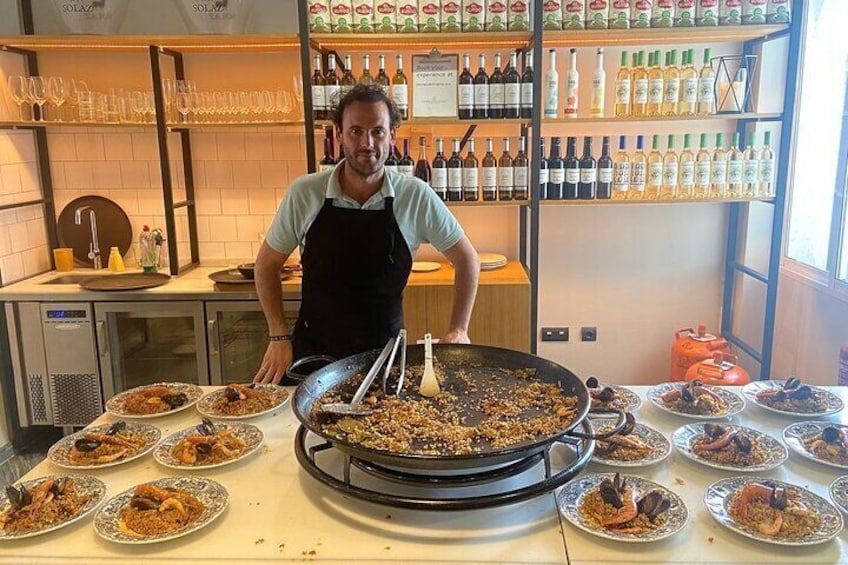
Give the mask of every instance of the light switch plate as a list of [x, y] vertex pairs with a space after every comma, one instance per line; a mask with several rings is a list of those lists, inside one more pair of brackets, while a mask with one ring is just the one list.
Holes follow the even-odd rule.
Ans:
[[541, 341], [548, 341], [569, 342], [569, 327], [543, 327], [541, 330]]

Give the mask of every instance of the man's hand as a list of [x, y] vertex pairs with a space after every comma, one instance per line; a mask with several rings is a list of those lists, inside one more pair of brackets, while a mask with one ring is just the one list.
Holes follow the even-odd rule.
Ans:
[[279, 384], [293, 360], [293, 351], [291, 341], [271, 341], [268, 346], [259, 369], [252, 382], [264, 384], [270, 383]]
[[441, 338], [440, 343], [449, 343], [466, 344], [470, 344], [471, 342], [466, 330], [450, 330], [445, 336]]

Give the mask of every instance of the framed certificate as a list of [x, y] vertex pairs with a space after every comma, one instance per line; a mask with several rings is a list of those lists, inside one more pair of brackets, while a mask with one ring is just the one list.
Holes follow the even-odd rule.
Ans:
[[457, 117], [458, 55], [443, 55], [435, 49], [427, 55], [414, 55], [412, 59], [412, 72], [413, 94], [411, 117], [416, 118], [441, 117]]

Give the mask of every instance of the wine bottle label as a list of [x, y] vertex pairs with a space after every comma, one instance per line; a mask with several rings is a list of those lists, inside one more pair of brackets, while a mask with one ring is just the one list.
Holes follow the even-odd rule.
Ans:
[[630, 183], [631, 169], [631, 162], [620, 162], [614, 164], [613, 173], [613, 185], [615, 190], [622, 191], [627, 191]]
[[604, 184], [610, 184], [613, 179], [613, 168], [598, 168], [598, 182]]
[[649, 83], [648, 96], [648, 103], [655, 103], [657, 104], [662, 103], [663, 99], [664, 84], [664, 80], [662, 78], [650, 79]]
[[319, 167], [319, 172], [331, 171], [335, 168], [335, 164], [321, 164]]
[[525, 108], [532, 108], [533, 104], [533, 83], [521, 83], [520, 92], [520, 105]]
[[743, 177], [743, 168], [744, 166], [742, 160], [737, 160], [735, 161], [729, 161], [727, 165], [727, 178], [728, 184], [734, 185], [741, 184]]
[[546, 81], [545, 96], [545, 117], [556, 117], [558, 113], [558, 79], [555, 77], [549, 77], [549, 79], [554, 79]]
[[694, 185], [695, 181], [695, 162], [685, 162], [680, 165], [680, 185], [683, 187], [690, 187]]
[[384, 94], [388, 97], [390, 96], [390, 88], [389, 84], [378, 84], [378, 85]]
[[569, 75], [566, 81], [566, 96], [565, 105], [566, 109], [576, 111], [578, 107], [578, 88], [579, 80], [577, 76]]
[[412, 178], [414, 175], [414, 165], [398, 165], [398, 172], [402, 174], [407, 177]]
[[384, 165], [384, 170], [389, 172], [398, 173], [397, 166], [393, 165]]
[[699, 88], [699, 82], [697, 78], [688, 78], [683, 81], [683, 90], [682, 101], [686, 103], [696, 103], [698, 98]]
[[474, 92], [474, 101], [473, 103], [475, 108], [487, 110], [489, 106], [489, 84], [475, 84], [473, 88]]
[[528, 167], [522, 167], [514, 167], [513, 171], [514, 177], [514, 185], [516, 190], [529, 187]]
[[568, 168], [570, 169], [565, 169], [565, 180], [566, 184], [575, 185], [580, 182], [580, 168], [572, 168], [574, 169]]
[[711, 184], [721, 186], [727, 183], [727, 163], [722, 160], [717, 161], [712, 161], [711, 170]]
[[561, 168], [554, 168], [550, 170], [550, 178], [549, 183], [558, 185], [563, 183], [565, 180], [565, 169]]
[[326, 106], [328, 109], [333, 107], [338, 103], [340, 92], [340, 85], [325, 85], [324, 88], [324, 97]]
[[521, 85], [517, 83], [508, 83], [504, 85], [505, 93], [505, 107], [510, 108], [517, 108], [520, 106], [521, 98]]
[[708, 103], [714, 101], [714, 90], [715, 78], [702, 78], [699, 80], [698, 97], [699, 102], [704, 102]]
[[470, 84], [459, 84], [459, 105], [460, 109], [473, 109], [474, 99], [474, 86]]
[[320, 85], [313, 85], [311, 89], [313, 101], [313, 108], [316, 110], [324, 110], [326, 107], [325, 95], [325, 91], [324, 86]]
[[680, 81], [676, 79], [670, 80], [665, 80], [664, 85], [664, 102], [673, 104], [678, 102], [679, 98]]
[[616, 104], [629, 104], [631, 96], [631, 81], [628, 79], [625, 79], [616, 81]]
[[711, 165], [710, 161], [697, 161], [695, 168], [695, 184], [699, 186], [707, 186], [710, 184], [711, 172]]
[[482, 178], [483, 182], [482, 184], [484, 188], [493, 188], [497, 186], [497, 167], [483, 167], [483, 171]]
[[764, 159], [760, 161], [760, 182], [765, 183], [773, 183], [774, 167], [774, 159]]
[[642, 192], [645, 190], [646, 182], [646, 175], [647, 171], [646, 167], [646, 163], [642, 162], [631, 163], [631, 189], [637, 191]]
[[393, 84], [391, 90], [391, 97], [393, 101], [401, 110], [408, 109], [408, 85], [404, 84]]
[[457, 190], [461, 190], [462, 186], [462, 168], [448, 168], [448, 187], [450, 191]]
[[475, 167], [462, 168], [462, 186], [466, 189], [476, 190], [478, 186], [478, 169]]
[[662, 163], [649, 163], [648, 170], [648, 178], [647, 183], [652, 187], [658, 187], [662, 186], [663, 178], [663, 170], [664, 168]]
[[597, 168], [580, 168], [579, 178], [581, 183], [585, 184], [589, 184], [597, 182]]
[[432, 168], [431, 177], [431, 186], [435, 189], [446, 189], [447, 185], [447, 168]]
[[679, 171], [677, 162], [672, 162], [663, 164], [663, 186], [677, 186], [678, 180], [678, 173]]
[[755, 159], [749, 160], [744, 161], [744, 167], [743, 172], [744, 178], [744, 182], [748, 184], [753, 184], [759, 182], [759, 171], [760, 165], [759, 160]]
[[502, 189], [505, 188], [512, 188], [514, 185], [514, 171], [513, 167], [498, 167], [498, 187]]
[[505, 89], [503, 83], [489, 84], [489, 104], [491, 108], [503, 108], [505, 101]]
[[634, 100], [633, 100], [635, 104], [643, 104], [647, 103], [648, 99], [648, 93], [649, 87], [648, 80], [645, 78], [634, 80]]
[[341, 85], [340, 88], [340, 97], [342, 97], [348, 93], [353, 87], [353, 85]]
[[546, 169], [540, 169], [539, 174], [539, 184], [547, 184], [549, 180], [549, 170], [545, 168]]

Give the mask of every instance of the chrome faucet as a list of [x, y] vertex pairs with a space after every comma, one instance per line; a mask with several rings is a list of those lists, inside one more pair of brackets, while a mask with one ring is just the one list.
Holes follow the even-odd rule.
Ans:
[[90, 244], [90, 250], [88, 254], [88, 258], [93, 260], [93, 265], [95, 270], [102, 269], [101, 252], [100, 252], [95, 211], [89, 206], [81, 206], [75, 210], [75, 225], [82, 225], [82, 214], [85, 210], [89, 211], [91, 230], [92, 240]]

